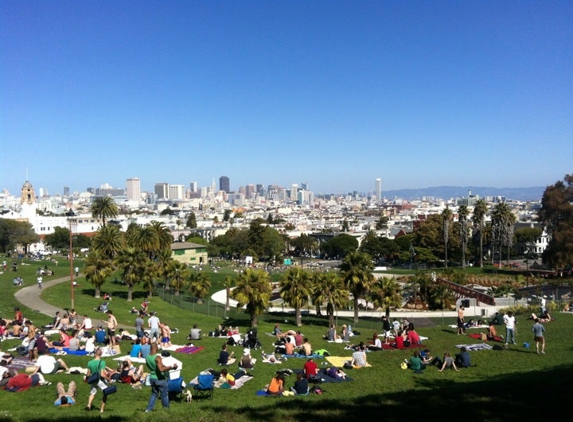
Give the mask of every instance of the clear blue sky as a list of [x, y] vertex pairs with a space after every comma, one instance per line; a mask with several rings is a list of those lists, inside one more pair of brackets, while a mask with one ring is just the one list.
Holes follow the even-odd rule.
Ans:
[[232, 190], [249, 183], [289, 185], [306, 181], [314, 192], [374, 191], [374, 180], [380, 176], [384, 190], [445, 185], [509, 187], [546, 186], [573, 172], [573, 1], [560, 1], [296, 1], [214, 1], [37, 1], [5, 0], [0, 5], [0, 186], [18, 194], [27, 173], [32, 184], [62, 194], [64, 185], [79, 191], [105, 183], [124, 188], [126, 178], [140, 177], [143, 190], [152, 190], [155, 183], [210, 185], [214, 176], [229, 175]]

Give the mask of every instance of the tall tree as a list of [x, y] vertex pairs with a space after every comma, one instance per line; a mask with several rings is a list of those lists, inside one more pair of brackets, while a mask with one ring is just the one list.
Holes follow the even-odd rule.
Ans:
[[119, 252], [116, 259], [116, 264], [122, 272], [122, 279], [128, 287], [128, 292], [127, 301], [129, 302], [133, 300], [133, 289], [134, 285], [141, 281], [142, 275], [143, 274], [147, 258], [145, 253], [132, 247], [126, 247]]
[[194, 212], [191, 212], [188, 217], [186, 223], [186, 227], [190, 228], [191, 229], [197, 228], [197, 221], [196, 216]]
[[401, 288], [394, 278], [380, 277], [373, 284], [369, 296], [375, 306], [381, 308], [385, 308], [385, 316], [390, 317], [390, 308], [398, 308], [402, 306], [402, 299]]
[[501, 265], [503, 247], [507, 246], [507, 259], [509, 264], [510, 250], [513, 245], [514, 233], [515, 216], [511, 211], [506, 202], [499, 202], [494, 208], [492, 212], [492, 223], [494, 242], [499, 248], [499, 255], [500, 267]]
[[108, 259], [113, 260], [124, 247], [124, 237], [117, 226], [112, 225], [110, 226], [100, 227], [92, 239], [92, 248], [100, 252], [102, 256]]
[[250, 316], [250, 321], [251, 327], [258, 327], [258, 316], [262, 314], [269, 307], [272, 290], [269, 275], [265, 270], [246, 269], [243, 273], [239, 274], [236, 280], [236, 286], [231, 293], [231, 297], [238, 301], [238, 307], [246, 306], [246, 311]]
[[167, 266], [167, 271], [166, 275], [169, 283], [169, 287], [174, 289], [176, 297], [179, 293], [184, 287], [188, 282], [189, 277], [190, 279], [190, 271], [188, 266], [181, 262], [176, 260], [171, 260]]
[[223, 287], [225, 288], [226, 292], [225, 308], [225, 312], [229, 312], [230, 310], [230, 304], [231, 290], [235, 285], [235, 280], [234, 278], [230, 276], [226, 276], [223, 282]]
[[102, 226], [105, 227], [106, 225], [106, 220], [117, 217], [119, 210], [112, 197], [106, 196], [104, 197], [97, 197], [93, 202], [91, 206], [92, 217], [102, 220]]
[[573, 265], [573, 229], [573, 174], [569, 174], [564, 177], [563, 181], [559, 181], [552, 185], [547, 187], [543, 195], [540, 218], [546, 225], [550, 240], [548, 245], [543, 254], [543, 260], [555, 268], [561, 268]]
[[346, 288], [353, 294], [354, 308], [354, 323], [358, 323], [359, 307], [359, 300], [364, 298], [369, 291], [374, 281], [374, 277], [372, 273], [374, 266], [370, 255], [357, 251], [349, 254], [342, 261], [340, 268], [343, 273], [343, 278]]
[[479, 199], [474, 206], [472, 218], [473, 227], [474, 233], [478, 236], [479, 242], [479, 258], [480, 268], [484, 267], [483, 266], [483, 243], [484, 237], [485, 219], [488, 209], [485, 200]]
[[291, 267], [285, 272], [283, 274], [280, 281], [280, 294], [287, 305], [294, 307], [296, 324], [298, 326], [302, 326], [301, 313], [302, 307], [309, 303], [309, 301], [311, 290], [311, 277], [309, 272], [299, 267]]
[[189, 279], [189, 290], [194, 296], [198, 298], [198, 303], [202, 303], [202, 299], [208, 294], [211, 287], [211, 281], [209, 275], [202, 271], [194, 270], [190, 270]]
[[101, 287], [109, 276], [111, 276], [113, 269], [113, 262], [110, 260], [97, 250], [91, 250], [86, 259], [83, 271], [87, 281], [95, 287], [95, 298], [100, 298], [101, 291]]
[[462, 258], [462, 268], [466, 268], [466, 250], [468, 238], [468, 219], [469, 211], [467, 205], [461, 205], [458, 209], [458, 218], [460, 231], [460, 235]]
[[169, 228], [163, 222], [155, 221], [155, 220], [150, 223], [150, 226], [154, 233], [157, 239], [157, 250], [154, 251], [154, 256], [157, 256], [160, 251], [166, 250], [170, 250], [171, 245], [173, 242], [173, 237]]
[[311, 289], [311, 297], [314, 304], [320, 309], [320, 305], [326, 305], [326, 311], [329, 321], [329, 326], [334, 324], [334, 314], [336, 309], [343, 308], [349, 302], [349, 293], [344, 284], [339, 272], [333, 271], [326, 272], [316, 272], [313, 276], [313, 281]]
[[357, 250], [359, 245], [357, 239], [353, 236], [349, 235], [345, 233], [342, 233], [325, 242], [322, 246], [322, 250], [328, 257], [333, 258], [343, 258], [350, 253]]
[[445, 264], [445, 268], [449, 267], [448, 266], [448, 246], [450, 234], [450, 225], [452, 217], [452, 213], [450, 209], [446, 207], [441, 214], [443, 222], [443, 232], [444, 248]]

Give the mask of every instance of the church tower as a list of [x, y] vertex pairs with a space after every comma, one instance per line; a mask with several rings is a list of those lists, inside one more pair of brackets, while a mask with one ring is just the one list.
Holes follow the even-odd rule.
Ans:
[[36, 216], [36, 212], [37, 206], [35, 193], [34, 189], [32, 185], [28, 180], [22, 186], [20, 203], [22, 210], [22, 216], [27, 218], [30, 220]]

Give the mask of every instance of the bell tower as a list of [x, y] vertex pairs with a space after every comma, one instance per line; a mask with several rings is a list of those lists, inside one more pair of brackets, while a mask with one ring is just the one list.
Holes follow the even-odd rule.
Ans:
[[32, 185], [28, 180], [22, 186], [20, 203], [21, 205], [21, 211], [22, 217], [27, 218], [30, 220], [34, 219], [36, 215], [37, 203], [34, 189]]

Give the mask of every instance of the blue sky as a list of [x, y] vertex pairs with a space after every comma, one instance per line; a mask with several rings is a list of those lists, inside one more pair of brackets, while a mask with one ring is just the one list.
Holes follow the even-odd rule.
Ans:
[[232, 189], [251, 183], [289, 185], [306, 181], [315, 193], [373, 191], [375, 178], [381, 177], [383, 190], [450, 185], [508, 187], [546, 186], [573, 172], [573, 1], [265, 1], [64, 1], [50, 2], [3, 0], [0, 7], [0, 187], [18, 193], [27, 174], [33, 185], [61, 194], [65, 185], [78, 192], [105, 183], [124, 188], [126, 178], [140, 177], [143, 190], [152, 190], [155, 183], [210, 185], [214, 176], [229, 175]]

